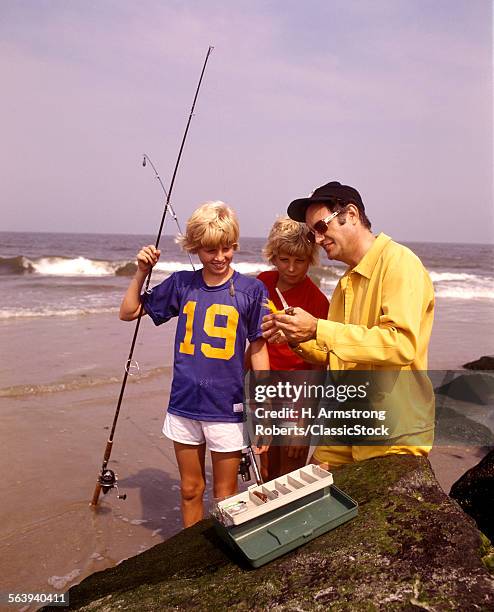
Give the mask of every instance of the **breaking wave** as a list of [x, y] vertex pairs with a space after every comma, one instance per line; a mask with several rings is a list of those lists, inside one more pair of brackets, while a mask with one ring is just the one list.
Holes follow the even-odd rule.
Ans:
[[487, 276], [482, 276], [465, 272], [461, 273], [430, 271], [430, 277], [434, 284], [435, 293], [436, 297], [454, 299], [465, 300], [486, 299], [490, 300], [494, 299], [494, 278]]
[[47, 276], [112, 276], [116, 274], [133, 274], [135, 270], [135, 263], [132, 271], [129, 268], [129, 262], [120, 262], [102, 261], [90, 259], [80, 256], [75, 258], [61, 257], [57, 256], [51, 257], [43, 257], [30, 259], [24, 256], [19, 256], [10, 258], [0, 258], [0, 275], [13, 274], [13, 275], [30, 274], [37, 274]]
[[[0, 257], [0, 275], [20, 275], [33, 274], [45, 276], [78, 277], [131, 276], [135, 273], [137, 267], [134, 261], [113, 261], [89, 259], [81, 256], [74, 258], [55, 256], [51, 257], [29, 258], [22, 255], [10, 258]], [[191, 269], [190, 262], [186, 261], [171, 260], [159, 262], [154, 269], [154, 273], [170, 274], [177, 271]], [[262, 263], [240, 262], [234, 262], [233, 267], [241, 273], [246, 274], [257, 274], [270, 268]]]
[[[478, 299], [487, 300], [494, 300], [494, 278], [467, 273], [461, 273], [430, 271], [429, 273], [434, 285], [435, 296], [439, 298], [455, 299], [460, 300], [474, 300]], [[323, 276], [320, 280], [320, 288], [330, 297], [339, 280], [334, 273], [332, 276]]]

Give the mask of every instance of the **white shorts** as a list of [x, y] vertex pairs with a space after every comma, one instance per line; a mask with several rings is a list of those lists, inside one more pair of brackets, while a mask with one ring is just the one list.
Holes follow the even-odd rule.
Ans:
[[228, 423], [222, 422], [202, 421], [186, 418], [171, 414], [167, 412], [162, 430], [164, 435], [168, 438], [179, 443], [193, 445], [200, 445], [206, 443], [210, 451], [219, 452], [232, 452], [241, 450], [248, 447], [244, 439], [244, 423]]

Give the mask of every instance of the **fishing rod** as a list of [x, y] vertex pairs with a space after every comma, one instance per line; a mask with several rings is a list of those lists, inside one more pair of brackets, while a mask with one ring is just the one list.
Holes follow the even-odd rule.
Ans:
[[249, 482], [252, 478], [250, 472], [250, 468], [253, 467], [254, 477], [257, 485], [263, 484], [263, 480], [261, 475], [259, 469], [255, 455], [250, 442], [245, 452], [242, 453], [238, 472], [243, 482]]
[[[141, 303], [132, 340], [128, 358], [125, 364], [125, 370], [111, 430], [104, 453], [101, 470], [98, 476], [90, 506], [97, 506], [101, 491], [106, 495], [111, 489], [116, 488], [119, 499], [126, 499], [126, 494], [120, 495], [115, 472], [107, 467], [111, 454], [114, 436], [128, 377], [131, 373], [131, 368], [138, 368], [137, 362], [133, 361], [133, 354], [144, 309], [143, 303]], [[168, 209], [176, 219], [170, 203], [172, 193], [183, 150], [186, 140], [198, 96], [209, 57], [214, 47], [209, 46], [204, 62], [188, 119], [175, 165], [169, 189], [167, 192], [154, 166], [148, 156], [144, 154], [143, 163], [144, 167], [147, 159], [149, 161], [159, 179], [160, 184], [166, 196], [166, 200], [154, 248], [158, 248]], [[144, 291], [148, 292], [152, 272], [151, 268], [146, 280]]]

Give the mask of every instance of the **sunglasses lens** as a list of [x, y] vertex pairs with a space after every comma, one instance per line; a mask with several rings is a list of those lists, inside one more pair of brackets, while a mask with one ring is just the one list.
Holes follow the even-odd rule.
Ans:
[[[309, 230], [306, 236], [307, 241], [310, 243], [315, 243], [316, 241], [315, 233], [320, 234], [318, 235], [324, 236], [328, 230], [328, 223], [324, 220], [320, 220], [314, 224], [314, 231]], [[334, 213], [328, 217], [328, 221], [330, 221], [337, 215], [339, 211], [336, 213]]]
[[327, 232], [328, 228], [328, 226], [324, 221], [320, 220], [314, 226], [315, 231], [319, 234], [323, 235]]

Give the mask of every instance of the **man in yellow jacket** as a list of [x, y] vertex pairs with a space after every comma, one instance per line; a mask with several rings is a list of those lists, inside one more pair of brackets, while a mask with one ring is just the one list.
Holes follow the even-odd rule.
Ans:
[[370, 370], [379, 386], [385, 377], [394, 376], [392, 392], [387, 395], [400, 419], [387, 445], [356, 445], [318, 446], [313, 457], [313, 462], [330, 467], [392, 453], [427, 455], [432, 445], [434, 417], [434, 399], [431, 385], [427, 375], [427, 352], [433, 323], [434, 303], [433, 285], [420, 259], [410, 250], [384, 234], [374, 235], [360, 195], [356, 189], [336, 182], [330, 182], [314, 191], [309, 197], [295, 200], [288, 206], [288, 215], [294, 220], [307, 223], [308, 229], [307, 240], [318, 243], [330, 259], [342, 261], [349, 266], [334, 290], [327, 320], [317, 319], [300, 308], [292, 308], [293, 314], [275, 314], [265, 317], [263, 327], [265, 338], [272, 342], [286, 339], [293, 350], [307, 361], [324, 364], [331, 370]]

